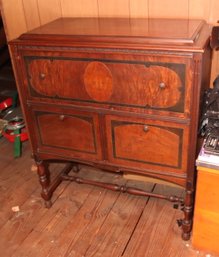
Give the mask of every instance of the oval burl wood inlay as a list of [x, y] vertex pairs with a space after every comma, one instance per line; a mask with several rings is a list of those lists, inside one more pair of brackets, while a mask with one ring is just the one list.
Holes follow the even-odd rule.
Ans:
[[84, 73], [84, 82], [86, 90], [89, 96], [93, 99], [97, 101], [107, 101], [111, 97], [113, 89], [113, 83], [112, 74], [108, 67], [104, 64], [100, 62], [94, 61], [95, 62], [90, 62], [87, 66]]

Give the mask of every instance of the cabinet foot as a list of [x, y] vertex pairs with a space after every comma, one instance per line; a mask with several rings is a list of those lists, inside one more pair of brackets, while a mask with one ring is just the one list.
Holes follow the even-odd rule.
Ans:
[[49, 209], [52, 205], [52, 204], [51, 200], [49, 200], [45, 201], [47, 200], [44, 201], [45, 207]]
[[72, 168], [72, 170], [74, 173], [78, 173], [80, 171], [80, 167], [78, 163], [77, 165], [76, 162]]
[[49, 204], [51, 197], [51, 192], [49, 191], [50, 181], [50, 173], [48, 163], [45, 163], [47, 162], [41, 160], [37, 160], [36, 162], [37, 168], [37, 172], [39, 177], [39, 181], [41, 185], [42, 189], [41, 194], [42, 198], [45, 200], [45, 204], [47, 202], [46, 206], [49, 206]]
[[185, 205], [183, 209], [184, 213], [184, 220], [183, 218], [181, 225], [182, 223], [182, 239], [185, 240], [189, 240], [190, 238], [192, 228], [193, 210], [193, 204], [194, 190], [192, 189], [188, 190], [186, 190], [185, 203]]
[[52, 205], [51, 199], [54, 191], [59, 185], [62, 181], [62, 175], [67, 175], [70, 171], [74, 169], [77, 173], [79, 170], [79, 165], [78, 165], [74, 163], [67, 163], [65, 167], [62, 169], [61, 170], [59, 174], [51, 180], [50, 179], [50, 172], [49, 165], [48, 161], [40, 160], [35, 158], [37, 167], [37, 172], [39, 177], [39, 181], [41, 185], [42, 188], [41, 195], [44, 200], [44, 203], [46, 208], [50, 208]]
[[185, 234], [183, 231], [182, 235], [182, 239], [185, 241], [188, 241], [190, 238], [190, 233], [185, 232]]

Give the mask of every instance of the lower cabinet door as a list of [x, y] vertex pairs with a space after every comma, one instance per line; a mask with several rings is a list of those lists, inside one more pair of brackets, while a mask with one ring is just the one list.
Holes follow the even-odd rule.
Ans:
[[161, 172], [172, 173], [181, 175], [186, 173], [187, 162], [188, 134], [188, 126], [171, 122], [130, 118], [119, 117], [115, 116], [107, 116], [106, 118], [108, 153], [109, 161], [123, 166], [138, 169], [146, 169], [153, 172]]
[[101, 151], [100, 139], [99, 122], [98, 115], [94, 113], [87, 112], [83, 112], [72, 109], [68, 109], [46, 106], [48, 107], [32, 107], [32, 115], [31, 119], [34, 119], [33, 129], [35, 130], [36, 140], [36, 146], [38, 149], [38, 151], [51, 153], [56, 154], [60, 156], [74, 158], [80, 158], [90, 160], [101, 160], [102, 156]]

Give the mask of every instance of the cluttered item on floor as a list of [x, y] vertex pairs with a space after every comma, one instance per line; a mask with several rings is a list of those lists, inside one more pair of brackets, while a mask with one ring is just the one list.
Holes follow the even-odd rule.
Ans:
[[10, 142], [14, 143], [14, 157], [16, 158], [21, 156], [22, 148], [22, 142], [28, 140], [28, 135], [25, 127], [25, 123], [22, 116], [22, 112], [19, 106], [17, 106], [17, 92], [11, 91], [3, 91], [5, 92], [0, 92], [0, 137], [4, 137], [5, 138]]
[[7, 124], [7, 120], [1, 119], [0, 120], [0, 138], [2, 136], [2, 132], [4, 128]]

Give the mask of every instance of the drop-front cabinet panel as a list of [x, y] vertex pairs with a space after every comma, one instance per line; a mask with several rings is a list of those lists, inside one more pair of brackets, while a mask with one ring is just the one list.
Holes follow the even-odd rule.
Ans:
[[156, 172], [162, 171], [162, 174], [174, 175], [181, 174], [185, 174], [187, 166], [187, 156], [188, 134], [189, 133], [187, 125], [181, 125], [163, 121], [144, 119], [139, 119], [111, 116], [107, 116], [106, 119], [107, 137], [109, 158], [110, 162], [126, 166], [137, 167], [144, 170], [152, 169]]
[[56, 98], [64, 100], [68, 100], [90, 104], [91, 103], [102, 105], [107, 104], [114, 106], [121, 106], [135, 108], [161, 110], [169, 111], [183, 115], [188, 115], [190, 108], [190, 100], [191, 96], [189, 93], [191, 85], [189, 78], [190, 74], [186, 74], [189, 70], [189, 65], [191, 65], [189, 58], [151, 56], [146, 54], [140, 56], [117, 53], [118, 54], [108, 54], [102, 53], [94, 55], [78, 51], [74, 53], [50, 53], [44, 52], [42, 57], [32, 52], [25, 53], [24, 59], [26, 76], [29, 79], [26, 81], [29, 92], [29, 97], [36, 97]]
[[97, 160], [102, 160], [99, 118], [96, 113], [84, 112], [72, 109], [55, 108], [50, 106], [46, 106], [46, 111], [44, 107], [40, 106], [31, 106], [30, 108], [31, 110], [30, 112], [33, 118], [33, 127], [34, 133], [37, 138], [37, 142], [35, 147], [40, 151], [53, 153], [57, 155], [62, 157], [66, 156], [77, 158]]
[[138, 19], [92, 18], [63, 18], [50, 23], [25, 34], [10, 43], [11, 50], [21, 102], [28, 129], [34, 157], [37, 163], [39, 177], [42, 188], [42, 196], [45, 200], [46, 206], [50, 206], [52, 193], [62, 180], [66, 179], [105, 187], [114, 190], [147, 196], [148, 192], [122, 186], [84, 180], [68, 174], [72, 168], [68, 165], [53, 182], [49, 178], [50, 170], [48, 164], [51, 160], [66, 161], [72, 165], [85, 164], [116, 172], [128, 172], [160, 178], [180, 185], [185, 188], [185, 200], [176, 196], [163, 196], [152, 193], [153, 196], [184, 204], [184, 217], [181, 221], [183, 232], [183, 239], [188, 239], [191, 231], [192, 223], [194, 184], [194, 171], [200, 100], [205, 87], [209, 86], [210, 62], [211, 52], [209, 46], [210, 27], [203, 21], [199, 20]]

